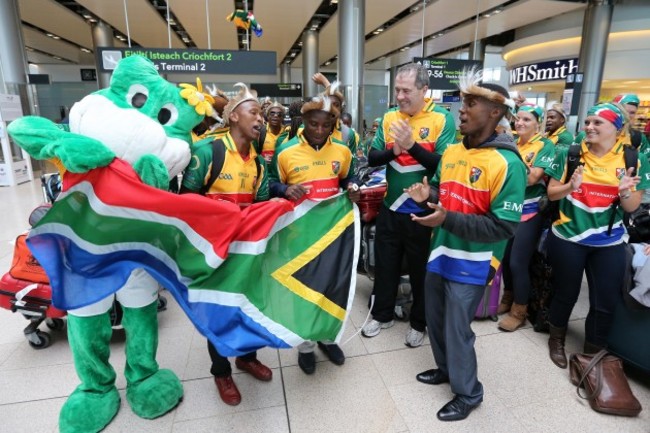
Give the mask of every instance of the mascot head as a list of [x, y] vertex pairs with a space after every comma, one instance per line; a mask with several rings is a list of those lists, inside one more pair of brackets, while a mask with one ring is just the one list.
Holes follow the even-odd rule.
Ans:
[[160, 77], [153, 63], [147, 59], [139, 56], [130, 56], [120, 61], [113, 73], [109, 88], [100, 90], [87, 96], [73, 106], [70, 112], [70, 132], [97, 139], [114, 152], [116, 156], [132, 164], [145, 155], [154, 155], [164, 163], [170, 177], [174, 177], [184, 169], [190, 158], [190, 132], [203, 118], [198, 105], [190, 105], [191, 98], [186, 99], [181, 96], [181, 89]]

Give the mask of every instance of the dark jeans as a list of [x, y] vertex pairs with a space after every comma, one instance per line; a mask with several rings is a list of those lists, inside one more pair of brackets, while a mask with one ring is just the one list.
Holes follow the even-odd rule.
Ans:
[[522, 305], [527, 305], [529, 300], [529, 296], [531, 289], [531, 283], [529, 269], [530, 262], [535, 251], [542, 231], [544, 219], [540, 214], [538, 214], [526, 222], [520, 223], [517, 228], [514, 237], [509, 240], [506, 249], [503, 261], [504, 290], [514, 292], [514, 303]]
[[375, 249], [376, 266], [373, 293], [375, 297], [375, 301], [372, 311], [373, 318], [380, 322], [389, 322], [393, 318], [398, 286], [400, 282], [403, 259], [406, 255], [408, 270], [413, 297], [410, 319], [411, 327], [417, 331], [424, 332], [426, 325], [424, 310], [424, 280], [429, 253], [429, 246], [431, 238], [431, 229], [412, 221], [409, 214], [405, 214], [394, 212], [382, 205], [377, 219]]
[[585, 341], [601, 347], [606, 347], [608, 334], [616, 307], [622, 300], [622, 287], [625, 270], [625, 244], [603, 247], [590, 247], [567, 241], [560, 238], [549, 232], [548, 241], [548, 248], [549, 260], [553, 270], [553, 284], [554, 296], [550, 307], [549, 320], [550, 324], [557, 327], [563, 327], [567, 326], [572, 310], [577, 301], [580, 291], [584, 271], [587, 277], [590, 307], [585, 324]]
[[[221, 356], [216, 349], [208, 339], [208, 349], [212, 364], [210, 371], [213, 376], [218, 377], [226, 377], [231, 375], [232, 371], [230, 363], [227, 357]], [[252, 352], [237, 358], [248, 362], [257, 359], [256, 352]]]

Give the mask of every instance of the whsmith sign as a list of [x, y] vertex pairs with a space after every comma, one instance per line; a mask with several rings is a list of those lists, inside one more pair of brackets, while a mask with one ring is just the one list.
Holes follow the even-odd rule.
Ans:
[[96, 48], [96, 54], [99, 59], [98, 63], [102, 72], [109, 72], [114, 70], [120, 59], [133, 55], [140, 55], [147, 58], [153, 62], [160, 73], [189, 73], [220, 74], [277, 75], [276, 53], [271, 51], [207, 50], [132, 48], [106, 48]]
[[565, 80], [567, 75], [576, 73], [578, 69], [578, 58], [573, 58], [525, 65], [516, 67], [510, 71], [510, 77], [509, 84], [514, 85], [555, 80]]

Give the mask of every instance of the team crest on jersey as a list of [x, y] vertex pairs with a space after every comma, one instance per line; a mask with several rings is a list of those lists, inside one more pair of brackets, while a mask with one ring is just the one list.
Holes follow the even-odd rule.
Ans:
[[526, 163], [530, 163], [535, 155], [535, 153], [533, 152], [529, 152], [525, 157], [525, 161]]
[[616, 168], [616, 176], [619, 180], [620, 179], [624, 176], [626, 172], [625, 168]]
[[338, 161], [332, 161], [332, 163], [331, 164], [333, 173], [337, 175], [339, 172], [341, 167], [341, 163]]
[[476, 167], [472, 167], [470, 173], [470, 179], [469, 179], [471, 183], [475, 183], [480, 177], [482, 173], [482, 170]]
[[421, 139], [425, 139], [429, 134], [430, 129], [427, 127], [421, 127], [419, 131], [419, 136]]

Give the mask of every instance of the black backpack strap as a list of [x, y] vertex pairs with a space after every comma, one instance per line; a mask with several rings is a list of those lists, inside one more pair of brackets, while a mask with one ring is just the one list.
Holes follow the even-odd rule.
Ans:
[[254, 140], [254, 147], [255, 151], [259, 154], [261, 154], [263, 148], [267, 133], [267, 129], [266, 125], [262, 125], [259, 136], [257, 140]]
[[640, 146], [642, 141], [642, 135], [640, 131], [632, 129], [630, 129], [629, 134], [630, 132], [631, 146], [635, 149], [639, 149]]
[[220, 139], [211, 141], [212, 149], [212, 164], [211, 168], [210, 175], [207, 182], [203, 186], [200, 191], [200, 195], [206, 195], [212, 185], [217, 179], [223, 167], [225, 160], [226, 147], [224, 142]]
[[581, 149], [581, 143], [575, 142], [569, 146], [567, 156], [567, 174], [564, 183], [568, 183], [580, 163]]
[[261, 179], [260, 178], [262, 169], [260, 161], [259, 156], [256, 156], [255, 159], [256, 168], [257, 172], [257, 176], [255, 182], [253, 186], [254, 190], [255, 190], [260, 183]]
[[[636, 176], [636, 170], [638, 163], [638, 150], [631, 146], [623, 146], [624, 154], [625, 168], [626, 172], [631, 168], [633, 168], [632, 176]], [[611, 235], [611, 230], [612, 230], [618, 207], [620, 204], [620, 197], [617, 197], [612, 204], [613, 211], [610, 216], [608, 227], [607, 236]]]

